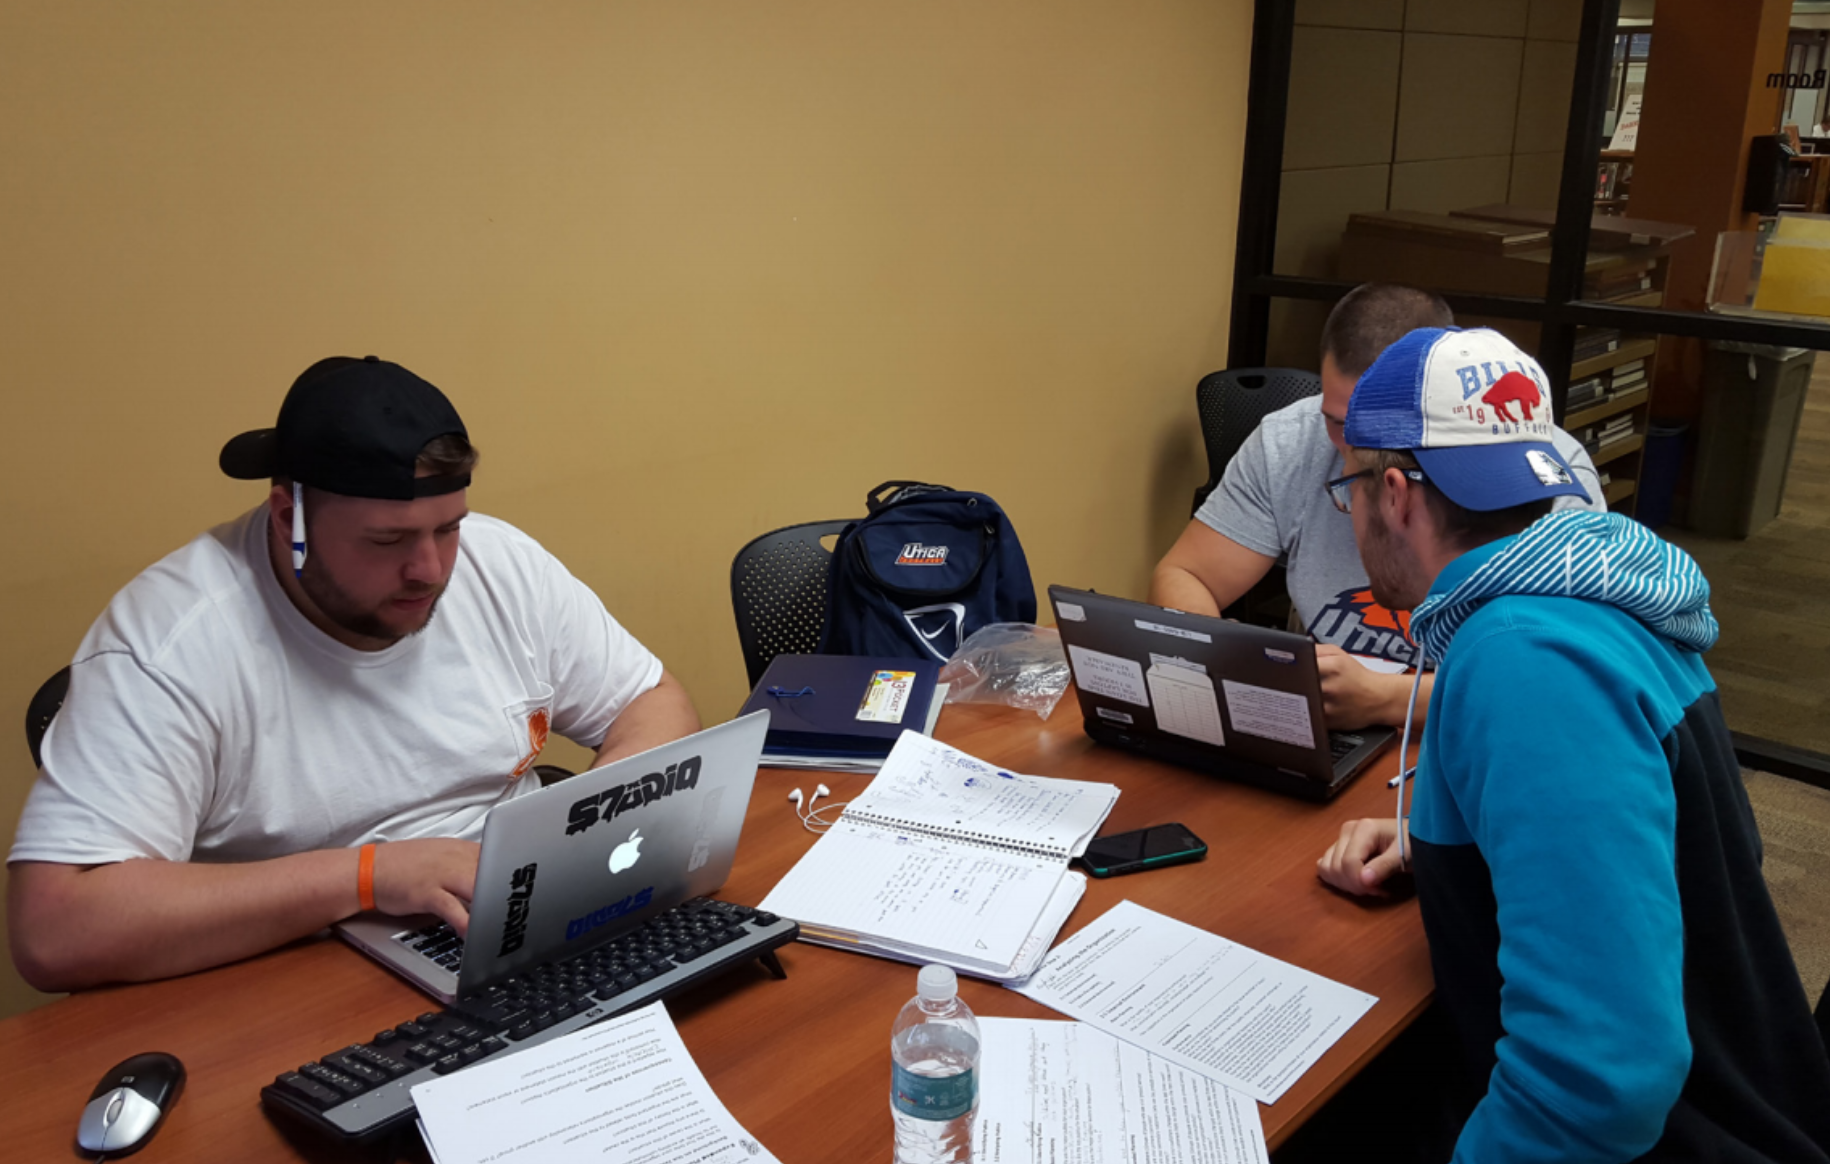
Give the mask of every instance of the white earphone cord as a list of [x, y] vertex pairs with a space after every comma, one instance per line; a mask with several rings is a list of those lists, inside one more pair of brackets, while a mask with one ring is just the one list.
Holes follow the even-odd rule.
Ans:
[[1401, 737], [1396, 824], [1401, 870], [1409, 870], [1408, 836], [1405, 826], [1406, 818], [1405, 807], [1407, 787], [1415, 773], [1416, 765], [1406, 766], [1415, 706], [1424, 670], [1424, 655], [1419, 651], [1416, 673], [1408, 700], [1403, 732]]
[[816, 786], [816, 791], [809, 801], [805, 812], [801, 811], [802, 790], [797, 788], [792, 791], [788, 798], [798, 819], [802, 822], [804, 830], [818, 834], [827, 831], [836, 823], [836, 819], [827, 819], [826, 814], [844, 808], [849, 802], [829, 802], [824, 809], [815, 809], [814, 805], [823, 797], [831, 795], [830, 789], [823, 783]]

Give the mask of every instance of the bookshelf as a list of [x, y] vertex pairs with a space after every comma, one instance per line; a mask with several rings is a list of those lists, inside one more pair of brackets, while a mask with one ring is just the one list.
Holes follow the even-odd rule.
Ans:
[[[1553, 212], [1497, 203], [1438, 215], [1404, 210], [1351, 215], [1343, 240], [1340, 275], [1346, 280], [1397, 282], [1442, 291], [1541, 297], [1547, 292]], [[1659, 346], [1654, 336], [1625, 334], [1606, 328], [1578, 328], [1568, 379], [1569, 395], [1561, 426], [1586, 447], [1601, 477], [1608, 506], [1631, 514], [1636, 508]], [[1584, 299], [1633, 306], [1662, 306], [1672, 244], [1694, 233], [1689, 227], [1634, 219], [1600, 208], [1591, 222], [1590, 244], [1584, 267]], [[1459, 323], [1497, 329], [1530, 353], [1540, 350], [1540, 325], [1526, 321], [1464, 317]]]
[[1633, 169], [1634, 150], [1601, 150], [1599, 155], [1594, 203], [1598, 214], [1610, 216], [1624, 216], [1629, 200]]

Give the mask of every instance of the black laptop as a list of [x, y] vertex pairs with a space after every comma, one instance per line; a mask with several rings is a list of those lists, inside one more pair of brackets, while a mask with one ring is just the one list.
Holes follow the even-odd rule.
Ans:
[[1315, 802], [1333, 798], [1394, 739], [1393, 729], [1384, 726], [1330, 733], [1324, 721], [1314, 642], [1305, 636], [1052, 585], [1048, 593], [1073, 673], [1087, 733], [1098, 742]]

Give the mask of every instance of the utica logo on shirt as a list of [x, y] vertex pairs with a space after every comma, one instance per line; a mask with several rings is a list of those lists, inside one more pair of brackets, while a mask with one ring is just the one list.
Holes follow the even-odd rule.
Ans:
[[1416, 661], [1417, 650], [1409, 638], [1410, 612], [1404, 611], [1394, 612], [1376, 602], [1369, 588], [1358, 588], [1344, 591], [1323, 607], [1309, 627], [1309, 632], [1317, 641], [1336, 645], [1350, 653], [1382, 658], [1411, 665]]
[[918, 542], [912, 542], [904, 545], [896, 561], [896, 565], [909, 566], [945, 566], [950, 546], [928, 546]]
[[510, 780], [518, 779], [533, 767], [548, 740], [550, 727], [550, 714], [548, 708], [540, 707], [529, 713], [527, 719], [527, 727], [530, 749], [511, 772]]

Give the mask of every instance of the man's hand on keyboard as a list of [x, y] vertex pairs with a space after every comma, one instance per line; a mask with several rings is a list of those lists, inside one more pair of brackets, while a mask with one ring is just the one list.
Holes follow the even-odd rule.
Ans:
[[424, 913], [434, 914], [450, 924], [460, 936], [467, 933], [469, 905], [474, 890], [480, 847], [476, 842], [441, 839], [394, 841], [376, 846], [374, 862], [374, 895], [377, 908], [385, 913], [400, 916]]

